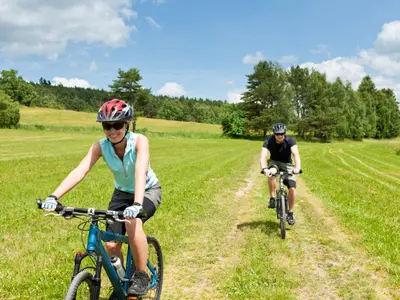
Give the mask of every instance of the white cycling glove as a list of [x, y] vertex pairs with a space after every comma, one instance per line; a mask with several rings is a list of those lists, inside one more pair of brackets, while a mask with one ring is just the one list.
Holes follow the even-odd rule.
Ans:
[[263, 171], [266, 176], [271, 177], [272, 175], [271, 171], [269, 170], [271, 169], [266, 168], [264, 169], [263, 170]]
[[55, 210], [56, 207], [58, 203], [57, 198], [57, 197], [51, 195], [46, 198], [45, 202], [42, 203], [42, 209], [51, 210]]
[[124, 217], [136, 218], [137, 216], [143, 208], [142, 209], [142, 204], [138, 203], [134, 203], [133, 205], [126, 208], [123, 213]]

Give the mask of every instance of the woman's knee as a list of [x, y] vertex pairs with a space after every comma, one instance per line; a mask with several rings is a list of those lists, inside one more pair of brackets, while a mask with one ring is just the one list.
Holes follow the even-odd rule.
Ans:
[[119, 253], [121, 251], [121, 247], [122, 247], [121, 243], [110, 242], [106, 242], [105, 244], [107, 252], [112, 253]]
[[129, 219], [130, 223], [125, 223], [126, 229], [126, 231], [129, 233], [127, 234], [132, 234], [139, 231], [143, 231], [143, 222], [141, 219], [137, 218], [133, 219]]

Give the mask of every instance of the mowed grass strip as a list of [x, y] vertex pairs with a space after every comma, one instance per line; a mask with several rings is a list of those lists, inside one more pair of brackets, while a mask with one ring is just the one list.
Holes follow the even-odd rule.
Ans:
[[[37, 125], [61, 127], [83, 127], [89, 129], [101, 128], [100, 124], [96, 123], [97, 113], [91, 113], [63, 110], [59, 110], [47, 108], [39, 108], [21, 107], [20, 111], [21, 117], [20, 121], [21, 125]], [[137, 129], [142, 129], [147, 128], [150, 132], [167, 133], [175, 132], [194, 133], [205, 133], [222, 134], [221, 125], [215, 124], [208, 124], [193, 122], [186, 122], [167, 120], [145, 118], [139, 117], [137, 120]]]
[[[240, 251], [238, 259], [238, 264], [234, 267], [233, 272], [226, 274], [225, 281], [221, 286], [221, 288], [229, 299], [296, 299], [293, 292], [300, 284], [301, 280], [291, 271], [292, 263], [295, 259], [296, 254], [290, 252], [291, 243], [287, 241], [282, 240], [280, 236], [279, 224], [273, 209], [267, 209], [269, 199], [265, 176], [260, 176], [254, 180], [255, 189], [250, 192], [243, 201], [247, 201], [252, 209], [252, 214], [250, 218], [243, 218], [237, 226], [236, 230], [245, 234], [245, 241], [244, 245]], [[288, 238], [292, 240], [292, 234], [288, 232]]]
[[398, 299], [400, 295], [399, 291], [395, 285], [390, 284], [387, 272], [383, 269], [378, 260], [369, 257], [367, 251], [361, 246], [359, 236], [348, 230], [342, 225], [329, 209], [324, 208], [320, 200], [309, 193], [302, 180], [299, 180], [298, 197], [298, 202], [296, 206], [296, 226], [288, 227], [286, 240], [281, 240], [279, 233], [279, 224], [274, 211], [267, 208], [267, 193], [263, 190], [251, 200], [256, 207], [251, 220], [238, 225], [238, 230], [243, 231], [246, 237], [246, 242], [239, 259], [240, 263], [236, 267], [234, 272], [228, 275], [228, 279], [223, 287], [230, 299]]
[[400, 186], [397, 167], [399, 158], [395, 153], [395, 148], [400, 146], [400, 142], [394, 141], [390, 144], [373, 141], [367, 141], [363, 143], [344, 142], [327, 145], [313, 145], [302, 151], [304, 159], [304, 165], [305, 172], [303, 176], [312, 193], [319, 197], [324, 204], [330, 208], [333, 212], [348, 229], [361, 235], [361, 242], [366, 248], [370, 256], [379, 260], [381, 267], [388, 272], [394, 285], [400, 288], [400, 224], [398, 212], [400, 208]]
[[178, 251], [172, 254], [165, 273], [165, 283], [163, 299], [226, 299], [226, 294], [221, 288], [227, 276], [239, 262], [239, 256], [244, 243], [244, 236], [236, 227], [244, 218], [251, 218], [252, 210], [247, 197], [255, 187], [255, 178], [259, 176], [258, 152], [250, 162], [243, 160], [244, 167], [250, 168], [249, 172], [237, 172], [229, 174], [230, 182], [225, 182], [223, 187], [209, 205], [213, 208], [213, 213], [206, 215], [192, 223], [193, 232], [183, 238], [184, 252]]
[[[3, 255], [0, 265], [0, 294], [7, 299], [58, 299], [62, 298], [69, 284], [73, 269], [74, 251], [82, 250], [81, 233], [76, 228], [80, 221], [76, 219], [68, 221], [61, 218], [43, 216], [44, 212], [37, 209], [35, 202], [36, 197], [46, 197], [82, 159], [91, 144], [102, 136], [97, 134], [40, 132], [24, 132], [17, 130], [4, 130], [8, 135], [7, 143], [1, 142], [0, 151], [6, 159], [0, 160], [0, 170], [2, 186], [0, 193], [0, 223], [0, 251]], [[146, 224], [146, 234], [155, 236], [161, 243], [165, 257], [165, 266], [167, 271], [169, 265], [175, 263], [170, 259], [185, 255], [186, 249], [195, 247], [188, 238], [198, 236], [199, 231], [194, 224], [210, 217], [217, 219], [220, 207], [214, 198], [223, 190], [234, 189], [242, 179], [242, 175], [249, 167], [260, 147], [259, 143], [230, 140], [185, 140], [150, 138], [151, 164], [160, 180], [163, 190], [163, 202], [153, 219]], [[104, 162], [100, 160], [83, 182], [62, 199], [62, 203], [70, 206], [106, 208], [113, 190], [112, 176]]]

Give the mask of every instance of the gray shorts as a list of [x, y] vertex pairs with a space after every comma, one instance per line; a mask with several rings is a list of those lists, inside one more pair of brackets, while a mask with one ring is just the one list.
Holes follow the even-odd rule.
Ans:
[[[290, 170], [291, 172], [294, 169], [293, 164], [288, 163], [284, 163], [277, 161], [269, 159], [267, 163], [268, 163], [268, 168], [272, 166], [272, 165], [276, 165], [279, 169], [281, 171], [286, 172]], [[284, 174], [284, 184], [289, 188], [294, 187], [292, 188], [296, 188], [296, 175], [291, 175], [289, 176]]]
[[[143, 219], [143, 223], [153, 216], [157, 208], [161, 202], [162, 196], [162, 191], [161, 186], [158, 181], [154, 186], [144, 192], [143, 208], [146, 212], [147, 215], [145, 219]], [[127, 207], [132, 205], [134, 201], [134, 194], [133, 194], [115, 189], [108, 207], [109, 210], [122, 211]], [[118, 233], [124, 235], [126, 232], [125, 224], [120, 222], [116, 222], [113, 224], [107, 224], [106, 230], [114, 233]]]

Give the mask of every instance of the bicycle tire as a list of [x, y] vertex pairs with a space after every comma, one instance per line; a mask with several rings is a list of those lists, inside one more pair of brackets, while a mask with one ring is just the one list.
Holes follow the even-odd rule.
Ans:
[[93, 275], [89, 272], [86, 270], [82, 271], [80, 271], [74, 278], [71, 283], [69, 287], [65, 297], [64, 300], [80, 300], [78, 299], [80, 298], [76, 299], [78, 289], [83, 283], [87, 283], [88, 287], [89, 287], [90, 297], [91, 300], [96, 300], [96, 296], [94, 294]]
[[[156, 263], [157, 277], [157, 281], [155, 287], [148, 291], [147, 295], [145, 296], [146, 300], [151, 292], [155, 292], [154, 300], [159, 300], [161, 295], [162, 290], [163, 278], [163, 267], [164, 269], [163, 263], [163, 259], [161, 247], [157, 239], [153, 237], [147, 237], [148, 247], [149, 245], [149, 251], [151, 246], [153, 246], [156, 252], [157, 259]], [[154, 261], [149, 263], [154, 264]]]
[[282, 194], [280, 197], [280, 201], [281, 209], [280, 207], [281, 212], [280, 219], [280, 224], [281, 238], [284, 239], [286, 238], [286, 203], [285, 198]]

